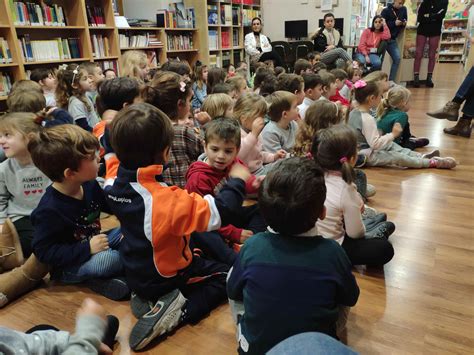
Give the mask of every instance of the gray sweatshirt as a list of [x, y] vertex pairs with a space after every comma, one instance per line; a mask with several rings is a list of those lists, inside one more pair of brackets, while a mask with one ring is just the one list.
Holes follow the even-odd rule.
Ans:
[[29, 216], [39, 203], [45, 191], [46, 187], [51, 184], [50, 180], [35, 166], [31, 164], [22, 167], [15, 158], [9, 158], [0, 164], [0, 224], [3, 224], [8, 216], [13, 222], [25, 216]]
[[63, 354], [69, 355], [78, 354], [85, 355], [94, 354], [98, 354], [98, 349], [105, 332], [106, 322], [99, 317], [92, 315], [78, 317], [76, 324], [76, 333], [72, 336], [69, 332], [49, 330], [33, 332], [32, 334], [27, 334], [6, 328], [0, 327], [0, 354], [56, 355]]
[[295, 121], [291, 121], [287, 129], [282, 129], [275, 121], [271, 121], [267, 123], [262, 131], [261, 135], [263, 143], [263, 147], [264, 151], [272, 153], [276, 153], [277, 151], [282, 149], [289, 153], [293, 150], [293, 147], [295, 143], [296, 133], [298, 126]]

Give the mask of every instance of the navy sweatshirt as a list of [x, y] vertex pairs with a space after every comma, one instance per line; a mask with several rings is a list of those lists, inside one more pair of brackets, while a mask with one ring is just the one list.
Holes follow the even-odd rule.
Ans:
[[51, 265], [54, 271], [81, 264], [91, 257], [89, 240], [93, 236], [99, 234], [101, 229], [100, 216], [101, 211], [110, 212], [101, 188], [97, 182], [93, 180], [83, 184], [84, 197], [82, 201], [63, 194], [51, 186], [48, 187], [37, 208], [32, 212], [31, 219], [34, 227], [33, 246], [35, 255], [41, 262]]
[[388, 4], [386, 8], [383, 9], [381, 15], [386, 21], [391, 33], [391, 39], [394, 40], [398, 37], [399, 33], [404, 29], [404, 26], [396, 26], [395, 22], [397, 19], [403, 22], [408, 20], [407, 10], [405, 6], [403, 6], [399, 9], [395, 9], [392, 4]]

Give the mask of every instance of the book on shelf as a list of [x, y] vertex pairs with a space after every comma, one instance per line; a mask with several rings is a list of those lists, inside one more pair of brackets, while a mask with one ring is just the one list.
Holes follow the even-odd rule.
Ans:
[[244, 26], [250, 26], [251, 24], [251, 20], [256, 17], [261, 17], [260, 14], [260, 10], [247, 9], [243, 9], [242, 12], [242, 22]]
[[241, 9], [237, 7], [232, 7], [232, 25], [237, 26], [239, 26], [241, 23]]
[[128, 33], [120, 33], [119, 38], [120, 48], [125, 48], [146, 47], [163, 47], [163, 43], [160, 41], [155, 33], [136, 34], [132, 34]]
[[223, 52], [222, 55], [222, 67], [228, 67], [231, 63], [231, 52]]
[[193, 49], [193, 37], [192, 33], [188, 34], [168, 34], [167, 37], [167, 49], [170, 50], [186, 50]]
[[224, 48], [230, 48], [231, 46], [231, 32], [228, 30], [222, 30], [221, 33], [221, 47]]
[[11, 90], [13, 81], [11, 75], [8, 73], [0, 72], [0, 96], [5, 96], [9, 94]]
[[69, 38], [65, 39], [59, 38], [55, 38], [47, 40], [31, 40], [28, 34], [25, 35], [18, 38], [19, 47], [21, 48], [21, 52], [24, 62], [46, 61], [68, 59], [81, 58], [82, 55], [79, 38]]
[[117, 0], [112, 0], [112, 4], [114, 15], [118, 16], [119, 14], [120, 16], [118, 5]]
[[215, 25], [217, 25], [219, 21], [218, 14], [218, 10], [217, 5], [209, 5], [207, 6], [208, 14], [208, 24]]
[[8, 42], [2, 37], [0, 37], [0, 64], [4, 64], [11, 63], [12, 61], [12, 56], [10, 48]]
[[240, 30], [238, 29], [234, 29], [232, 33], [233, 33], [232, 38], [232, 43], [233, 47], [236, 47], [240, 45], [239, 40], [239, 34]]
[[174, 3], [170, 4], [168, 9], [162, 9], [157, 11], [156, 18], [156, 27], [173, 28], [195, 28], [195, 12], [193, 7], [186, 8], [183, 3]]
[[208, 31], [209, 41], [209, 49], [212, 50], [217, 50], [219, 47], [218, 31], [216, 30], [210, 30]]
[[96, 58], [101, 58], [109, 56], [109, 41], [107, 37], [100, 34], [96, 35], [97, 34], [92, 34], [91, 36], [91, 40], [93, 52], [93, 57]]
[[67, 22], [63, 8], [56, 4], [48, 5], [41, 1], [40, 3], [15, 1], [9, 0], [9, 3], [14, 25], [21, 26], [66, 26]]
[[233, 56], [233, 62], [235, 65], [241, 61], [242, 60], [241, 57], [241, 52], [239, 51], [234, 51]]
[[220, 57], [219, 57], [215, 54], [211, 54], [213, 55], [209, 55], [209, 66], [212, 67], [219, 67], [221, 66]]
[[88, 21], [88, 24], [93, 27], [104, 27], [106, 26], [105, 15], [103, 10], [101, 7], [91, 6], [87, 5], [86, 8], [87, 17]]
[[105, 61], [99, 61], [97, 62], [102, 69], [103, 71], [107, 69], [113, 69], [117, 75], [118, 77], [119, 73], [119, 69], [118, 62], [117, 60], [107, 60]]
[[157, 56], [155, 51], [151, 51], [150, 50], [146, 51], [148, 66], [151, 68], [156, 68], [158, 65], [158, 61]]
[[232, 25], [232, 8], [230, 4], [221, 4], [220, 8], [221, 12], [221, 25], [225, 25], [228, 26]]

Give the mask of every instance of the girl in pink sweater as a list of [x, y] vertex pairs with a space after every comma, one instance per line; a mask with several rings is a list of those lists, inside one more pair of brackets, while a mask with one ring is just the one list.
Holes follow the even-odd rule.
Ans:
[[358, 47], [358, 52], [355, 56], [355, 59], [364, 65], [370, 65], [372, 70], [379, 70], [382, 65], [381, 59], [378, 53], [378, 48], [381, 42], [382, 41], [391, 39], [391, 34], [389, 28], [385, 23], [385, 19], [378, 15], [373, 18], [372, 27], [365, 29], [362, 34]]
[[248, 167], [251, 173], [255, 175], [266, 175], [272, 166], [272, 163], [279, 159], [286, 157], [286, 152], [281, 150], [273, 154], [268, 152], [263, 151], [260, 134], [264, 127], [265, 123], [263, 118], [267, 112], [267, 104], [264, 98], [254, 93], [249, 93], [241, 96], [235, 104], [233, 113], [235, 119], [237, 119], [241, 127], [241, 146], [237, 157], [242, 160]]

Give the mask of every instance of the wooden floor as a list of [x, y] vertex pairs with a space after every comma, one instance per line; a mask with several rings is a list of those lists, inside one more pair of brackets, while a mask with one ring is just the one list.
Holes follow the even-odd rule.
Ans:
[[[442, 64], [437, 67], [435, 75], [436, 89], [414, 89], [410, 115], [412, 130], [415, 135], [428, 137], [431, 141], [430, 147], [439, 148], [443, 155], [455, 157], [460, 165], [453, 171], [428, 169], [422, 170], [368, 169], [369, 182], [375, 185], [378, 191], [368, 204], [385, 212], [398, 228], [391, 239], [395, 249], [395, 258], [382, 270], [354, 270], [362, 293], [350, 315], [347, 334], [347, 344], [362, 354], [474, 354], [474, 140], [444, 135], [441, 129], [453, 123], [427, 117], [423, 112], [440, 107], [452, 97], [464, 75], [458, 64]], [[135, 321], [126, 302], [119, 303], [107, 300], [84, 289], [56, 286], [39, 289], [0, 310], [0, 325], [24, 330], [38, 323], [50, 323], [66, 330], [73, 330], [76, 310], [86, 295], [101, 302], [109, 312], [121, 318], [120, 343], [115, 350], [116, 354], [129, 353], [126, 341], [129, 332]], [[144, 354], [233, 354], [236, 348], [234, 329], [228, 306], [224, 304], [198, 325], [183, 327], [165, 341]]]

